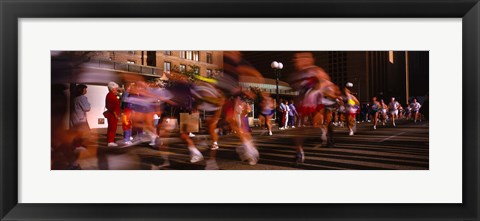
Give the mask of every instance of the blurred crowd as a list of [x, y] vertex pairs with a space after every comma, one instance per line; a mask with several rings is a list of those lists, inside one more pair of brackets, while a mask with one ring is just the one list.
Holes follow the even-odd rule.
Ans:
[[[297, 52], [292, 59], [297, 71], [288, 75], [287, 81], [293, 89], [300, 94], [290, 99], [281, 99], [277, 102], [270, 94], [257, 88], [244, 89], [239, 83], [242, 76], [255, 77], [260, 83], [264, 81], [263, 75], [247, 62], [239, 51], [225, 51], [224, 56], [224, 68], [222, 73], [213, 77], [196, 75], [192, 78], [179, 72], [170, 72], [168, 83], [148, 80], [139, 77], [111, 75], [107, 84], [108, 92], [105, 96], [105, 105], [103, 115], [107, 119], [106, 148], [123, 148], [147, 141], [151, 147], [162, 151], [163, 167], [170, 165], [168, 151], [169, 147], [162, 140], [167, 136], [177, 135], [171, 131], [175, 129], [172, 119], [179, 118], [179, 113], [184, 112], [191, 114], [201, 112], [207, 113], [204, 122], [210, 140], [208, 153], [201, 153], [193, 139], [194, 133], [189, 124], [179, 124], [178, 136], [183, 140], [190, 156], [190, 162], [195, 163], [205, 160], [206, 169], [219, 169], [216, 160], [216, 151], [222, 147], [219, 135], [230, 133], [238, 137], [242, 144], [235, 148], [240, 160], [250, 165], [256, 165], [261, 156], [253, 140], [248, 116], [252, 111], [252, 102], [258, 109], [259, 124], [268, 136], [273, 136], [272, 122], [275, 115], [279, 131], [301, 127], [310, 126], [322, 132], [318, 142], [327, 147], [334, 146], [333, 126], [347, 127], [349, 135], [354, 136], [357, 123], [366, 121], [373, 122], [373, 129], [377, 129], [379, 122], [383, 125], [390, 121], [394, 127], [397, 119], [412, 119], [415, 123], [422, 121], [421, 106], [415, 98], [404, 107], [392, 97], [388, 104], [374, 96], [370, 103], [361, 105], [355, 94], [350, 91], [354, 84], [335, 85], [326, 71], [316, 65], [312, 52]], [[71, 103], [65, 92], [73, 80], [55, 76], [64, 75], [67, 70], [81, 68], [81, 62], [76, 63], [69, 60], [57, 59], [52, 65], [53, 76], [52, 87], [52, 169], [81, 169], [77, 161], [78, 155], [93, 145], [88, 141], [98, 139], [98, 134], [92, 135], [87, 119], [87, 114], [92, 108], [86, 96], [88, 89], [85, 79], [91, 76], [85, 74], [81, 80], [77, 79], [73, 82], [82, 82], [71, 87]], [[294, 138], [294, 146], [296, 153], [296, 163], [303, 163], [305, 159], [303, 148], [303, 138]], [[119, 124], [124, 137], [120, 140], [115, 140]], [[63, 121], [68, 114], [69, 126], [64, 128]], [[178, 110], [174, 116], [172, 108]]]

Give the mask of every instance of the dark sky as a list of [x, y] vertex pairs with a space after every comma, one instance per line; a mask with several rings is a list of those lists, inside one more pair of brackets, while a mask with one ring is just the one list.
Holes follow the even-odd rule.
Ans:
[[271, 62], [275, 61], [283, 63], [283, 68], [281, 73], [285, 75], [294, 71], [294, 67], [292, 61], [292, 57], [295, 52], [289, 51], [242, 51], [244, 58], [248, 61], [267, 78], [274, 78], [274, 71], [270, 66]]

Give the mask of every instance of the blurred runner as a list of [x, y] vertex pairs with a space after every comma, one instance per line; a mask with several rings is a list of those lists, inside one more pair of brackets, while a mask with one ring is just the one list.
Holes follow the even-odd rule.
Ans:
[[382, 123], [382, 125], [385, 125], [388, 118], [388, 114], [387, 113], [388, 107], [385, 103], [383, 99], [381, 99], [380, 104], [380, 115], [378, 115], [382, 118], [380, 120]]
[[275, 112], [273, 99], [271, 97], [267, 92], [262, 92], [259, 97], [260, 101], [259, 103], [260, 107], [260, 111], [259, 118], [261, 125], [263, 121], [268, 131], [268, 135], [271, 136], [273, 135], [272, 130], [271, 120], [274, 113]]
[[341, 93], [338, 87], [332, 81], [325, 80], [320, 83], [322, 92], [321, 103], [324, 105], [323, 116], [324, 121], [322, 127], [322, 136], [324, 136], [322, 139], [322, 145], [326, 145], [328, 147], [334, 147], [333, 130], [333, 116], [338, 107], [343, 104], [341, 97]]
[[346, 108], [347, 113], [347, 123], [349, 131], [350, 136], [354, 135], [354, 133], [356, 129], [356, 116], [358, 108], [359, 103], [358, 99], [354, 96], [348, 88], [354, 87], [352, 83], [347, 83], [346, 86], [343, 91], [344, 100]]
[[394, 127], [396, 126], [395, 121], [396, 118], [398, 118], [398, 113], [400, 106], [399, 102], [396, 101], [394, 96], [393, 98], [392, 96], [390, 103], [388, 104], [388, 108], [391, 116], [392, 118], [392, 124]]
[[373, 122], [373, 129], [375, 130], [377, 125], [379, 116], [379, 112], [381, 105], [377, 100], [377, 97], [373, 96], [375, 97], [372, 97], [371, 108], [370, 114]]
[[416, 124], [417, 120], [420, 120], [421, 122], [420, 111], [419, 113], [421, 106], [419, 102], [418, 103], [416, 98], [414, 98], [412, 103], [408, 106], [411, 108], [411, 112], [414, 116], [414, 121]]
[[[313, 114], [313, 126], [316, 128], [321, 128], [322, 132], [322, 143], [327, 141], [327, 131], [324, 126], [325, 110], [324, 97], [326, 90], [331, 84], [330, 76], [321, 68], [315, 65], [313, 54], [309, 52], [300, 52], [294, 54], [293, 61], [297, 72], [291, 74], [289, 78], [289, 82], [292, 88], [293, 89], [299, 91], [298, 101], [296, 103], [300, 104], [298, 110], [301, 115], [308, 115]], [[303, 148], [303, 138], [295, 138], [296, 146], [296, 163], [303, 163], [305, 159]], [[333, 100], [337, 99], [332, 96]]]
[[[263, 76], [244, 59], [239, 51], [226, 51], [223, 53], [224, 57], [224, 69], [222, 73], [213, 84], [224, 94], [226, 101], [223, 106], [226, 121], [227, 121], [231, 128], [240, 139], [243, 145], [235, 149], [242, 161], [246, 161], [251, 165], [255, 165], [259, 159], [259, 154], [254, 144], [250, 133], [243, 130], [239, 127], [240, 123], [235, 116], [235, 103], [233, 99], [230, 99], [240, 96], [244, 96], [249, 99], [253, 99], [255, 96], [253, 92], [242, 90], [242, 89], [239, 83], [242, 76], [246, 76], [253, 77], [260, 82], [264, 82]], [[214, 146], [218, 147], [217, 140], [214, 140]]]

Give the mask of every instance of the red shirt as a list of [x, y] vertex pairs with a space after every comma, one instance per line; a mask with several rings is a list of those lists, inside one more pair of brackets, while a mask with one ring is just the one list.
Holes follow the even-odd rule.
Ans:
[[116, 113], [118, 117], [120, 114], [120, 101], [117, 97], [113, 92], [109, 92], [106, 96], [106, 107], [108, 111], [115, 113]]

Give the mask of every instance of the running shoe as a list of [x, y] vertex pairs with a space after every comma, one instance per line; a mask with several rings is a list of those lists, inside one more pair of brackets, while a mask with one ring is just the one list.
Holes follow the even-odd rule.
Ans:
[[247, 161], [249, 165], [255, 165], [258, 161], [259, 156], [258, 151], [253, 147], [241, 146], [236, 148], [236, 151], [242, 161]]
[[199, 150], [197, 148], [193, 147], [189, 147], [190, 155], [190, 161], [191, 163], [195, 163], [203, 160], [203, 156]]
[[323, 128], [321, 129], [322, 133], [321, 137], [322, 143], [325, 143], [327, 140], [326, 129]]
[[79, 154], [79, 153], [87, 150], [86, 148], [82, 146], [79, 146], [74, 149], [74, 153]]
[[250, 158], [247, 160], [249, 165], [256, 165], [257, 163], [257, 159], [255, 158]]
[[299, 163], [304, 163], [305, 158], [303, 150], [302, 152], [297, 152], [296, 157], [296, 161], [297, 165]]
[[195, 163], [199, 162], [203, 160], [203, 155], [199, 154], [201, 155], [196, 154], [192, 154], [191, 157], [190, 161], [191, 163]]
[[87, 150], [86, 148], [82, 146], [77, 146], [79, 147], [76, 147], [74, 151], [77, 152], [79, 152]]

